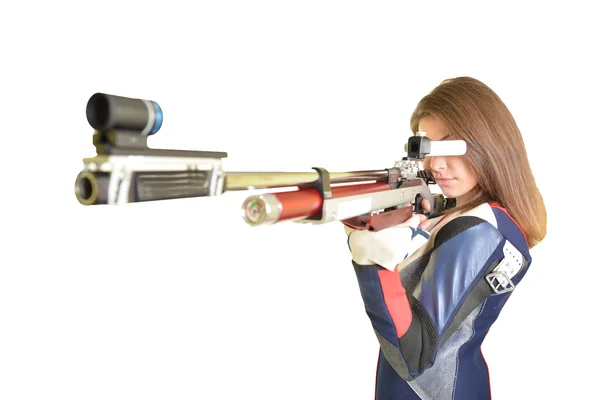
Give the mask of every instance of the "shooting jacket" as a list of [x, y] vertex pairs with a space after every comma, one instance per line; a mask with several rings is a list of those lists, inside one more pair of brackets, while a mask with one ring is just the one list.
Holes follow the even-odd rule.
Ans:
[[380, 346], [376, 375], [375, 400], [475, 400], [491, 398], [488, 368], [481, 350], [481, 344], [514, 289], [522, 279], [531, 263], [531, 258], [524, 233], [505, 210], [496, 203], [486, 203], [464, 214], [444, 216], [430, 232], [431, 238], [414, 253], [406, 258], [392, 271], [377, 265], [359, 265], [352, 260], [365, 308]]

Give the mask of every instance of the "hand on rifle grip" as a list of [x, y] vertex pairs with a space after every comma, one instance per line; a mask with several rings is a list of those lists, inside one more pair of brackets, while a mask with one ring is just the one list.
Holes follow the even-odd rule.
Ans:
[[426, 216], [424, 218], [428, 218], [431, 212], [432, 207], [431, 206], [430, 202], [424, 198], [423, 198], [419, 196], [418, 197], [415, 202], [415, 213]]
[[424, 215], [415, 214], [405, 222], [377, 231], [354, 229], [345, 224], [344, 229], [348, 239], [348, 245], [352, 255], [352, 260], [358, 265], [379, 265], [389, 270], [394, 270], [397, 265], [405, 258], [425, 243], [429, 237], [428, 233], [419, 228], [419, 224], [423, 222]]
[[[414, 213], [413, 218], [419, 218], [419, 227], [423, 228], [428, 225], [428, 220], [431, 210], [431, 206], [429, 200], [423, 199], [416, 203], [414, 209]], [[412, 207], [412, 203], [406, 203], [401, 206], [404, 207]]]
[[431, 205], [429, 201], [425, 199], [424, 199], [415, 205], [415, 213], [420, 217], [421, 221], [419, 226], [424, 229], [425, 228], [423, 227], [427, 225], [427, 220], [430, 214], [431, 210]]

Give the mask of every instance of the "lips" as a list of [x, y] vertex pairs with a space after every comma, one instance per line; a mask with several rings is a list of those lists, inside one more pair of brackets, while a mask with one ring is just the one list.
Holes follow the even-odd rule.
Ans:
[[441, 177], [439, 178], [435, 178], [436, 183], [440, 186], [442, 186], [450, 184], [454, 179], [454, 178]]

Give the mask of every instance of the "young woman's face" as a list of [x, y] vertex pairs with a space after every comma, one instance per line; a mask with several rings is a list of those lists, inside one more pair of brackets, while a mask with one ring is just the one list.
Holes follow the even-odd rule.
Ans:
[[[463, 156], [427, 156], [424, 162], [424, 167], [432, 172], [440, 189], [446, 197], [455, 197], [458, 205], [464, 204], [472, 194], [471, 191], [478, 183], [478, 178], [474, 171], [470, 167]], [[425, 132], [427, 137], [434, 141], [444, 140], [447, 136], [447, 130], [445, 125], [439, 118], [432, 116], [428, 116], [421, 119], [419, 123], [419, 131]]]

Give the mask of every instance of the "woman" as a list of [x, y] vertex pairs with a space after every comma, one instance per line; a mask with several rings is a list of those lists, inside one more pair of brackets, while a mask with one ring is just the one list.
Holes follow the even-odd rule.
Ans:
[[475, 78], [463, 77], [444, 81], [418, 103], [410, 121], [412, 133], [423, 132], [432, 140], [465, 140], [468, 149], [464, 156], [427, 157], [423, 168], [430, 170], [444, 195], [456, 199], [456, 206], [440, 217], [428, 221], [416, 216], [404, 224], [377, 232], [358, 230], [345, 227], [362, 298], [380, 347], [376, 384], [376, 400], [391, 399], [491, 399], [488, 369], [481, 351], [481, 343], [514, 289], [522, 279], [531, 263], [530, 250], [544, 238], [546, 233], [546, 210], [530, 167], [521, 133], [509, 110], [494, 91]]

